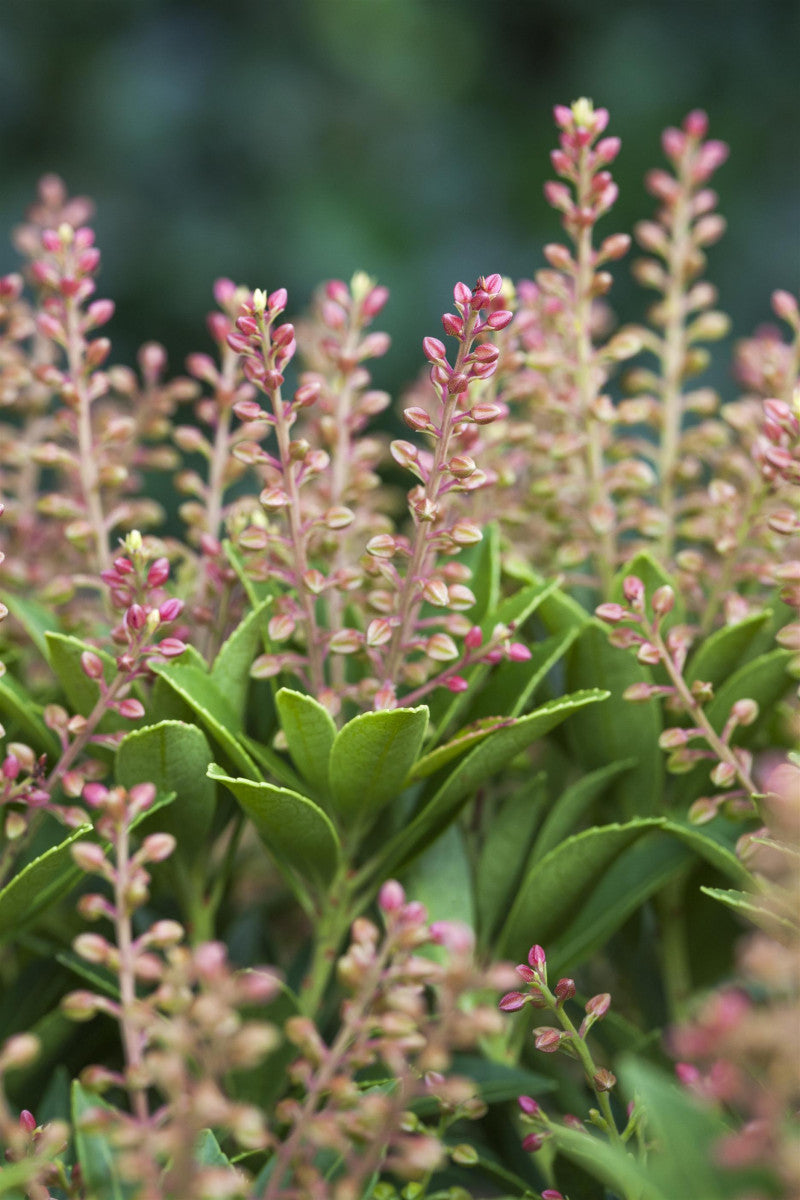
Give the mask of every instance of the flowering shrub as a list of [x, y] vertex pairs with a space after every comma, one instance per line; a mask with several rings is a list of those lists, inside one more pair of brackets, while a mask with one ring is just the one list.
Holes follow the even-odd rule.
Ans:
[[137, 371], [113, 363], [89, 203], [49, 176], [15, 239], [24, 266], [0, 281], [0, 491], [3, 495], [0, 908], [4, 993], [0, 1006], [0, 1194], [37, 1200], [152, 1200], [537, 1196], [552, 1200], [763, 1200], [797, 1191], [797, 861], [800, 776], [796, 695], [800, 642], [800, 310], [788, 291], [773, 294], [774, 325], [738, 345], [733, 369], [744, 393], [724, 401], [700, 378], [728, 325], [706, 276], [706, 251], [725, 231], [709, 181], [728, 155], [697, 111], [662, 139], [669, 166], [647, 176], [659, 211], [636, 227], [635, 278], [657, 295], [641, 326], [618, 328], [606, 298], [632, 239], [596, 233], [618, 196], [610, 168], [621, 149], [604, 111], [585, 100], [554, 110], [560, 137], [546, 194], [566, 232], [534, 279], [516, 284], [496, 273], [455, 287], [440, 337], [424, 338], [425, 371], [401, 404], [405, 437], [389, 438], [391, 397], [373, 387], [369, 364], [388, 350], [389, 336], [373, 328], [389, 292], [364, 274], [322, 285], [306, 318], [287, 323], [288, 294], [217, 281], [207, 326], [214, 350], [192, 354], [178, 377], [157, 342], [141, 348]]

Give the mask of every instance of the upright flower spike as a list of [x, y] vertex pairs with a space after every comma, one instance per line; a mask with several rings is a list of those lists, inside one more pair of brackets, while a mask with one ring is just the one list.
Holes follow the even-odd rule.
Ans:
[[705, 250], [723, 235], [726, 223], [715, 211], [717, 195], [708, 185], [712, 174], [725, 162], [729, 151], [723, 142], [706, 139], [708, 119], [700, 110], [689, 113], [680, 129], [668, 128], [662, 138], [663, 149], [673, 171], [652, 170], [645, 179], [648, 190], [661, 202], [655, 220], [639, 222], [635, 230], [636, 239], [649, 256], [634, 262], [634, 273], [640, 283], [657, 291], [661, 297], [648, 313], [653, 330], [639, 330], [644, 346], [658, 359], [658, 372], [634, 372], [631, 380], [656, 397], [653, 412], [658, 435], [656, 463], [659, 490], [657, 512], [638, 516], [639, 525], [659, 534], [660, 550], [668, 560], [673, 556], [678, 531], [682, 461], [681, 436], [687, 411], [709, 416], [719, 401], [709, 388], [685, 392], [685, 382], [703, 370], [710, 356], [700, 343], [725, 337], [729, 327], [727, 316], [713, 308], [717, 290], [701, 278], [706, 262]]

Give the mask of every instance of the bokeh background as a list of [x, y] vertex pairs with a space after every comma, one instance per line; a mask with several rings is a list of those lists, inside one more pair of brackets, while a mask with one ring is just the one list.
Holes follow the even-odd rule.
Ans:
[[[661, 161], [659, 132], [695, 106], [709, 110], [712, 134], [730, 141], [733, 156], [716, 178], [730, 232], [711, 252], [711, 272], [740, 337], [769, 316], [768, 295], [774, 286], [797, 288], [800, 265], [798, 170], [800, 163], [800, 4], [793, 0], [201, 0], [0, 0], [0, 216], [5, 230], [18, 220], [44, 170], [62, 173], [72, 191], [94, 195], [104, 263], [101, 290], [119, 304], [111, 331], [118, 361], [130, 360], [141, 340], [156, 337], [168, 346], [174, 371], [189, 350], [207, 348], [203, 322], [214, 277], [224, 274], [252, 286], [289, 287], [291, 312], [302, 310], [318, 280], [364, 268], [392, 289], [392, 302], [381, 318], [395, 342], [375, 381], [394, 389], [417, 373], [422, 335], [436, 333], [454, 281], [497, 270], [520, 279], [541, 265], [541, 246], [560, 232], [541, 195], [553, 143], [551, 105], [585, 95], [608, 107], [624, 149], [615, 169], [623, 194], [601, 232], [624, 229], [653, 208], [642, 186], [643, 171]], [[622, 263], [612, 298], [623, 318], [636, 317], [642, 300]], [[13, 250], [0, 248], [0, 271], [14, 268]]]

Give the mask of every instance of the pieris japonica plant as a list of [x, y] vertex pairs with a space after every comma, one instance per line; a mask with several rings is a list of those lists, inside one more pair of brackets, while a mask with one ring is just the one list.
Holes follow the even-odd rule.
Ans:
[[[711, 181], [729, 153], [697, 111], [663, 135], [665, 162], [645, 182], [658, 207], [628, 234], [613, 228], [619, 138], [607, 134], [608, 113], [584, 99], [554, 110], [559, 139], [545, 193], [564, 231], [530, 280], [490, 273], [455, 287], [441, 327], [421, 344], [422, 373], [397, 402], [373, 383], [374, 362], [388, 352], [389, 291], [364, 273], [322, 284], [296, 321], [287, 291], [216, 281], [205, 346], [176, 369], [159, 343], [143, 345], [134, 368], [113, 361], [113, 303], [101, 295], [91, 204], [48, 175], [15, 240], [21, 268], [0, 279], [0, 588], [0, 720], [0, 1195], [38, 1200], [301, 1200], [422, 1200], [497, 1195], [572, 1200], [767, 1200], [797, 1192], [798, 937], [800, 576], [800, 309], [788, 290], [772, 294], [772, 322], [736, 345], [727, 396], [705, 382], [711, 345], [729, 332], [707, 272], [707, 252], [725, 233]], [[642, 251], [631, 270], [655, 297], [638, 325], [619, 326], [609, 299], [635, 238]]]

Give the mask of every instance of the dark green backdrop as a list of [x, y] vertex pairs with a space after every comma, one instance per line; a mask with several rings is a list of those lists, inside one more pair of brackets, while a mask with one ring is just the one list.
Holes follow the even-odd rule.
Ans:
[[[698, 105], [710, 111], [711, 132], [730, 141], [733, 156], [717, 177], [730, 233], [712, 253], [712, 272], [740, 335], [766, 316], [772, 287], [797, 287], [800, 5], [794, 0], [695, 0], [667, 3], [582, 0], [0, 0], [0, 206], [4, 229], [17, 219], [42, 171], [55, 170], [98, 201], [97, 227], [105, 255], [101, 291], [118, 299], [118, 316], [110, 329], [121, 358], [148, 336], [166, 341], [177, 370], [186, 351], [206, 346], [202, 325], [214, 277], [225, 273], [252, 286], [289, 286], [291, 309], [303, 307], [316, 280], [363, 267], [390, 287], [393, 299], [382, 320], [396, 340], [379, 381], [393, 387], [417, 371], [422, 334], [436, 332], [454, 280], [496, 270], [520, 278], [541, 265], [540, 246], [559, 232], [541, 197], [552, 143], [551, 107], [583, 94], [608, 107], [625, 147], [617, 168], [623, 197], [602, 231], [624, 228], [651, 208], [640, 181], [645, 168], [660, 161], [659, 130]], [[625, 282], [614, 291], [624, 316], [635, 316], [636, 292]], [[13, 252], [2, 247], [0, 269], [13, 266]]]

